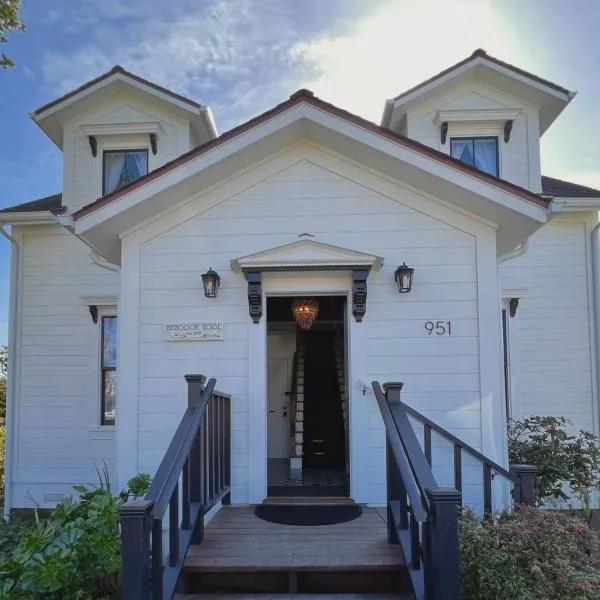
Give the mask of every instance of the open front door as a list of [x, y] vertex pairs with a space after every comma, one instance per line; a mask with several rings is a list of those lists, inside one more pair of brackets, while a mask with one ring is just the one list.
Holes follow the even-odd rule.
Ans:
[[290, 431], [288, 399], [286, 392], [286, 388], [289, 377], [289, 360], [279, 358], [269, 358], [268, 363], [268, 380], [267, 384], [268, 404], [268, 420], [267, 424], [268, 438], [268, 459], [283, 458], [290, 458]]

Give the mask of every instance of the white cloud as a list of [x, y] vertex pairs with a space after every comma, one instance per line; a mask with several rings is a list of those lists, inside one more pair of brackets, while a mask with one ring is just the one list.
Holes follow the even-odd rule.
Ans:
[[471, 54], [477, 47], [482, 47], [492, 54], [496, 52], [505, 60], [523, 63], [523, 52], [514, 38], [511, 28], [501, 24], [501, 17], [494, 9], [491, 0], [424, 0], [417, 2], [390, 0], [379, 10], [355, 26], [354, 30], [343, 36], [327, 37], [297, 44], [293, 50], [295, 54], [318, 65], [321, 73], [316, 79], [306, 82], [317, 95], [373, 120], [379, 121], [385, 100], [398, 94]]
[[[278, 9], [281, 5], [275, 0], [219, 0], [202, 4], [191, 2], [175, 3], [171, 2], [147, 3], [139, 19], [119, 20], [102, 19], [94, 29], [91, 39], [74, 52], [53, 51], [45, 56], [42, 69], [44, 81], [58, 93], [64, 93], [117, 64], [157, 83], [205, 102], [213, 99], [228, 100], [241, 82], [252, 82], [256, 87], [278, 81], [289, 54], [288, 48], [297, 41], [292, 20]], [[174, 6], [166, 15], [166, 7]], [[112, 4], [116, 7], [120, 4], [114, 0]]]

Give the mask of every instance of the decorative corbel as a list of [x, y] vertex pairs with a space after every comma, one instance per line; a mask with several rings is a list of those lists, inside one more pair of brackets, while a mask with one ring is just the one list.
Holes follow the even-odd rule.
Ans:
[[510, 141], [510, 138], [513, 125], [513, 120], [508, 120], [505, 122], [504, 129], [504, 142], [507, 143]]
[[445, 121], [441, 123], [441, 132], [440, 130], [441, 136], [441, 145], [445, 145], [447, 139], [448, 125], [448, 121]]
[[519, 303], [519, 297], [515, 297], [510, 299], [509, 304], [509, 313], [511, 318], [515, 316], [516, 314]]
[[91, 316], [93, 324], [97, 324], [98, 322], [98, 306], [94, 305], [90, 305], [89, 308], [89, 312]]
[[155, 133], [150, 133], [149, 136], [150, 143], [153, 156], [157, 154], [157, 145], [158, 141], [157, 136]]
[[97, 156], [97, 140], [96, 136], [90, 135], [88, 138], [89, 145], [92, 153], [92, 156], [95, 157]]
[[249, 314], [254, 324], [258, 324], [262, 316], [262, 273], [259, 271], [249, 271], [244, 273], [248, 284], [248, 292]]
[[369, 272], [368, 270], [352, 270], [352, 311], [356, 321], [361, 322], [366, 312], [367, 290], [367, 280]]

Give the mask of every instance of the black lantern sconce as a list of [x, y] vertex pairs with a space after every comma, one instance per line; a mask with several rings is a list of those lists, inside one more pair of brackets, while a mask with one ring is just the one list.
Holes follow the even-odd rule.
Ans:
[[395, 272], [395, 279], [398, 287], [399, 293], [407, 293], [411, 291], [412, 287], [413, 280], [414, 268], [408, 267], [404, 261], [403, 264], [398, 267]]
[[217, 296], [218, 291], [220, 284], [220, 278], [219, 274], [215, 271], [211, 267], [206, 273], [202, 274], [202, 282], [205, 296], [209, 298], [213, 298]]

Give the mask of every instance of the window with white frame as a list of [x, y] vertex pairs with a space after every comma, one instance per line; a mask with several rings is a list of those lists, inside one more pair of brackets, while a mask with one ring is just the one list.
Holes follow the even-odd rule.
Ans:
[[101, 320], [100, 372], [101, 384], [101, 415], [100, 419], [101, 425], [115, 425], [116, 407], [117, 367], [117, 337], [118, 333], [117, 322], [117, 317], [113, 315], [102, 315]]
[[485, 137], [451, 137], [450, 142], [450, 150], [451, 156], [490, 175], [499, 176], [499, 161], [498, 136], [487, 136]]
[[102, 195], [107, 195], [136, 180], [148, 173], [148, 149], [120, 149], [118, 150], [103, 150]]

